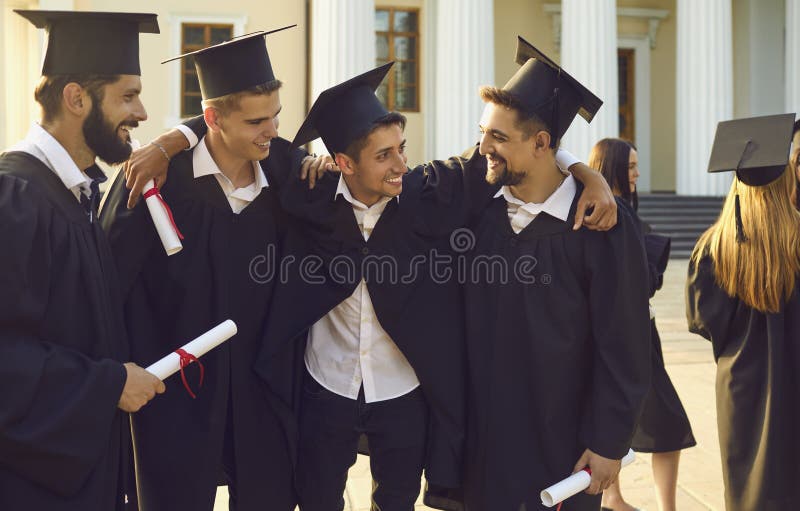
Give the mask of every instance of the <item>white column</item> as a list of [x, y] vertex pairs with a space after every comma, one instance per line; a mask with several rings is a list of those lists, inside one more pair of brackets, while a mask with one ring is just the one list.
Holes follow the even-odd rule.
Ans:
[[619, 133], [617, 31], [616, 0], [562, 0], [561, 60], [562, 68], [575, 78], [602, 100], [603, 104], [591, 124], [587, 124], [582, 118], [576, 117], [563, 140], [562, 146], [586, 162], [592, 146], [599, 140], [606, 137], [617, 137]]
[[[320, 93], [330, 87], [376, 67], [375, 10], [375, 0], [312, 0], [311, 5], [311, 41], [310, 45], [311, 65], [311, 98], [309, 98], [309, 108]], [[327, 151], [319, 139], [312, 146], [314, 151], [319, 154]]]
[[[477, 92], [481, 85], [494, 85], [494, 42], [493, 0], [438, 0], [437, 5], [436, 40], [430, 44], [436, 44], [436, 61], [435, 92], [433, 103], [427, 105], [428, 112], [432, 112], [435, 117], [434, 147], [428, 154], [438, 159], [443, 159], [462, 152], [477, 142], [479, 138], [478, 126], [484, 105]], [[514, 55], [507, 55], [507, 59], [513, 59]]]
[[0, 99], [3, 103], [3, 113], [0, 122], [4, 126], [0, 131], [0, 152], [24, 137], [33, 121], [38, 117], [39, 110], [33, 98], [33, 93], [41, 75], [42, 53], [45, 31], [36, 29], [29, 21], [14, 13], [12, 9], [29, 9], [29, 3], [22, 0], [7, 0], [1, 7], [3, 11], [0, 39], [2, 39], [2, 52], [0, 56], [4, 86], [0, 90]]
[[733, 115], [732, 28], [731, 0], [677, 0], [677, 112], [676, 155], [677, 193], [683, 195], [698, 195], [719, 196], [727, 194], [732, 177], [730, 173], [708, 174], [706, 170], [717, 124], [719, 121], [731, 119]]
[[800, 25], [800, 0], [786, 0], [786, 16], [785, 25], [786, 55], [785, 62], [786, 88], [785, 111], [790, 112], [800, 112], [800, 31], [797, 30]]

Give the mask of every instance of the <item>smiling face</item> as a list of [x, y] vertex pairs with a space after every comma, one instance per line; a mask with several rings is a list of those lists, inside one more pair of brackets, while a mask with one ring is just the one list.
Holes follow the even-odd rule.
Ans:
[[141, 80], [139, 76], [133, 75], [121, 75], [118, 80], [102, 87], [100, 94], [94, 94], [87, 90], [92, 100], [92, 108], [83, 123], [82, 129], [87, 146], [101, 159], [110, 164], [116, 164], [127, 160], [131, 152], [131, 137], [130, 133], [133, 128], [137, 127], [139, 122], [147, 119], [147, 114], [140, 98], [141, 90]]
[[486, 179], [489, 183], [510, 186], [520, 183], [526, 175], [526, 169], [530, 169], [534, 163], [534, 143], [533, 138], [520, 128], [516, 111], [508, 107], [487, 101], [480, 122], [480, 153], [486, 157], [487, 163], [487, 174]]
[[207, 107], [205, 116], [213, 115], [215, 124], [219, 129], [220, 138], [223, 142], [225, 150], [236, 158], [251, 161], [261, 161], [269, 156], [271, 140], [278, 136], [279, 114], [282, 109], [278, 89], [266, 94], [246, 94], [238, 100], [238, 107], [228, 112], [224, 113], [212, 107]]
[[407, 157], [405, 153], [406, 142], [401, 126], [395, 123], [378, 126], [368, 135], [364, 146], [360, 151], [357, 160], [343, 153], [336, 153], [336, 161], [345, 177], [346, 182], [350, 191], [355, 198], [368, 206], [375, 204], [383, 197], [395, 197], [402, 192], [402, 179], [407, 170]]

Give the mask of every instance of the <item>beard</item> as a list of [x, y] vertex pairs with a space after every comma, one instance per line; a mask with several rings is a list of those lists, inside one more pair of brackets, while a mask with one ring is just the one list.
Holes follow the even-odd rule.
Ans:
[[100, 106], [101, 100], [93, 97], [92, 109], [84, 122], [82, 130], [87, 144], [92, 151], [101, 159], [110, 165], [122, 163], [130, 157], [132, 149], [128, 142], [120, 139], [117, 135], [118, 129], [123, 126], [138, 127], [138, 121], [125, 121], [116, 126], [112, 126], [105, 118]]
[[513, 186], [519, 184], [525, 179], [525, 172], [518, 172], [510, 169], [506, 160], [494, 154], [493, 159], [496, 161], [500, 162], [502, 168], [498, 170], [488, 169], [486, 175], [486, 181], [490, 184], [504, 186]]

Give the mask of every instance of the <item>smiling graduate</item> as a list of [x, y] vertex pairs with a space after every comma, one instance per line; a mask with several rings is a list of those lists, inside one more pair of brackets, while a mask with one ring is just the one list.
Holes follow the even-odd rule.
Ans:
[[186, 369], [196, 400], [184, 390], [178, 378], [159, 404], [133, 420], [133, 429], [141, 510], [212, 510], [218, 482], [227, 485], [231, 501], [240, 510], [263, 509], [265, 500], [274, 511], [295, 509], [291, 461], [285, 433], [265, 398], [252, 364], [259, 349], [274, 282], [252, 277], [252, 261], [278, 254], [283, 225], [269, 165], [280, 168], [288, 153], [276, 150], [276, 145], [289, 143], [277, 138], [281, 82], [274, 77], [263, 31], [179, 57], [194, 59], [202, 93], [207, 134], [193, 150], [184, 152], [171, 160], [168, 181], [161, 191], [184, 238], [182, 252], [166, 256], [143, 201], [130, 211], [124, 174], [118, 173], [101, 214], [121, 275], [126, 324], [133, 339], [132, 356], [143, 364], [151, 363], [224, 320], [231, 319], [238, 325], [238, 335], [201, 358], [205, 367], [203, 388], [195, 388], [197, 363]]

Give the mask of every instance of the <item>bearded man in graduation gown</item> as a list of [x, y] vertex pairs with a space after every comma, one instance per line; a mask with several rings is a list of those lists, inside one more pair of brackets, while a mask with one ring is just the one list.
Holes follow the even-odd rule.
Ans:
[[[188, 392], [175, 384], [159, 403], [132, 420], [141, 511], [212, 511], [217, 484], [227, 484], [232, 510], [293, 510], [295, 505], [291, 460], [286, 435], [266, 398], [252, 365], [260, 347], [275, 280], [261, 280], [252, 275], [253, 260], [277, 257], [284, 224], [272, 182], [276, 170], [288, 167], [284, 142], [277, 139], [280, 82], [275, 78], [267, 51], [264, 31], [185, 55], [180, 58], [193, 58], [198, 72], [208, 133], [192, 151], [182, 153], [170, 162], [169, 180], [161, 191], [184, 238], [182, 251], [170, 257], [164, 252], [143, 201], [129, 211], [125, 176], [119, 172], [100, 214], [120, 269], [127, 327], [137, 341], [131, 345], [133, 359], [149, 364], [228, 318], [238, 325], [238, 334], [200, 359], [205, 369], [203, 386]], [[284, 143], [284, 151], [271, 157], [272, 145]], [[198, 376], [194, 363], [187, 371], [190, 381]]]
[[649, 322], [646, 262], [632, 219], [619, 207], [617, 225], [607, 232], [571, 229], [581, 185], [555, 167], [554, 148], [578, 111], [589, 121], [602, 102], [528, 43], [519, 38], [517, 62], [522, 66], [503, 88], [485, 87], [480, 90], [486, 105], [481, 121], [480, 151], [488, 160], [487, 180], [502, 186], [489, 206], [471, 221], [472, 247], [467, 253], [470, 276], [465, 284], [466, 324], [469, 366], [465, 491], [467, 511], [545, 509], [539, 499], [540, 490], [587, 466], [593, 471], [590, 489], [564, 502], [563, 510], [598, 510], [601, 492], [619, 472], [621, 458], [627, 453], [649, 382]]
[[94, 158], [117, 164], [129, 157], [129, 130], [147, 117], [139, 96], [141, 86], [138, 53], [139, 32], [159, 32], [155, 14], [34, 11], [16, 11], [39, 28], [47, 28], [48, 43], [40, 83], [34, 95], [42, 108], [41, 121], [31, 127], [28, 137], [0, 156], [0, 347], [0, 481], [0, 510], [32, 509], [54, 511], [123, 510], [126, 494], [135, 490], [124, 486], [128, 465], [129, 426], [127, 412], [135, 412], [164, 387], [157, 378], [133, 363], [122, 363], [129, 359], [116, 271], [107, 240], [96, 219], [98, 183], [105, 179]]

